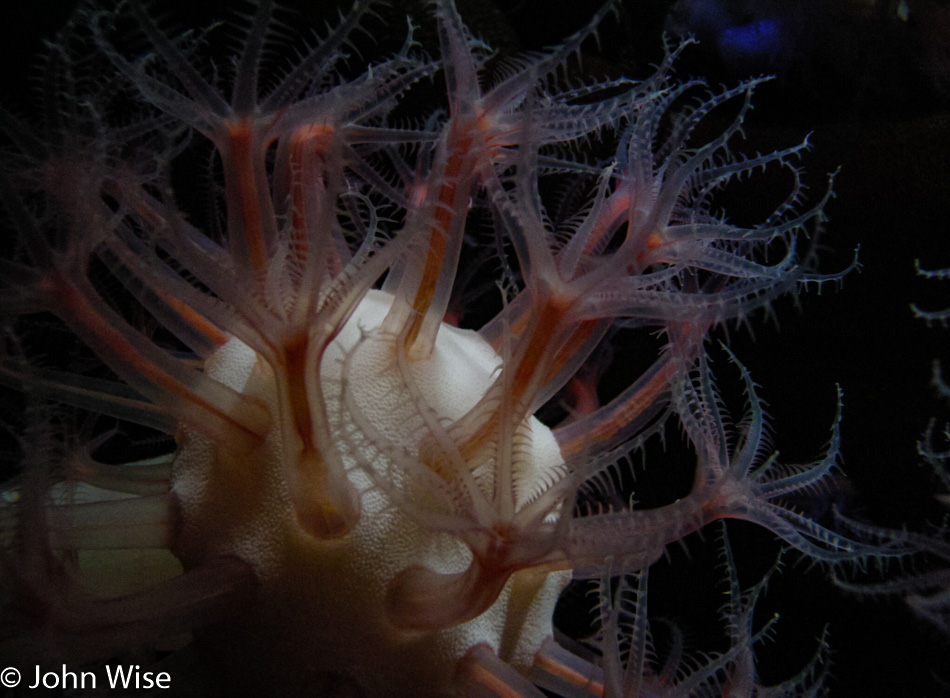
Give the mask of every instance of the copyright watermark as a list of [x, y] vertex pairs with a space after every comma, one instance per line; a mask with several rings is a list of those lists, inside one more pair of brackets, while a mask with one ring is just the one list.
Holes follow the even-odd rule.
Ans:
[[138, 664], [118, 665], [107, 665], [96, 670], [72, 671], [63, 663], [59, 668], [52, 669], [36, 665], [27, 669], [25, 678], [19, 669], [13, 666], [0, 669], [0, 685], [6, 688], [20, 687], [30, 689], [94, 689], [101, 688], [123, 690], [162, 690], [171, 688], [172, 680], [169, 672], [145, 670]]
[[13, 667], [8, 667], [0, 671], [0, 682], [4, 687], [11, 688], [19, 685], [21, 678], [19, 670]]

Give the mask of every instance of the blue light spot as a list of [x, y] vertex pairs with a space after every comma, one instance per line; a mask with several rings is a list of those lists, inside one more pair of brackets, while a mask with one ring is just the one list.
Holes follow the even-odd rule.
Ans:
[[781, 31], [782, 27], [781, 22], [774, 18], [765, 18], [752, 23], [738, 26], [728, 27], [722, 31], [719, 37], [719, 46], [723, 55], [735, 59], [747, 59], [773, 55], [778, 52], [782, 39]]

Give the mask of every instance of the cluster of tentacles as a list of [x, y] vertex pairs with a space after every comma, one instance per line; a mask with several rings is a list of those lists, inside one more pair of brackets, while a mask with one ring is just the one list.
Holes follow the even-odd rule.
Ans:
[[[743, 593], [733, 570], [723, 614], [730, 648], [689, 669], [656, 666], [645, 612], [648, 569], [668, 545], [720, 519], [745, 519], [821, 563], [859, 562], [905, 555], [915, 546], [909, 538], [842, 521], [838, 531], [809, 518], [794, 504], [826, 485], [838, 462], [838, 420], [824, 453], [814, 464], [781, 464], [770, 447], [762, 406], [747, 371], [730, 354], [747, 413], [733, 423], [720, 395], [706, 348], [709, 335], [726, 323], [746, 322], [778, 297], [841, 277], [816, 272], [812, 242], [831, 190], [807, 202], [797, 162], [807, 143], [764, 154], [741, 154], [736, 147], [758, 80], [712, 91], [698, 80], [676, 81], [671, 69], [681, 45], [646, 80], [578, 78], [577, 59], [613, 6], [607, 5], [558, 48], [500, 59], [470, 33], [451, 0], [409, 23], [404, 37], [384, 59], [362, 62], [370, 50], [358, 28], [375, 34], [389, 6], [359, 0], [323, 36], [289, 37], [288, 24], [272, 1], [234, 15], [221, 27], [169, 35], [138, 2], [117, 9], [85, 6], [50, 47], [43, 72], [43, 113], [27, 121], [3, 111], [2, 383], [10, 396], [13, 449], [22, 456], [15, 476], [5, 486], [0, 518], [0, 653], [11, 662], [114, 662], [130, 645], [160, 653], [186, 645], [163, 661], [180, 668], [183, 654], [199, 655], [229, 692], [321, 695], [538, 695], [533, 680], [565, 695], [738, 694], [759, 690], [752, 649], [769, 629], [753, 629], [751, 611], [762, 585]], [[598, 655], [575, 661], [551, 639], [554, 602], [571, 577], [600, 581]], [[644, 452], [648, 469], [663, 472], [665, 455], [649, 446], [678, 431], [695, 465], [690, 485], [674, 499], [644, 505], [632, 455]], [[764, 170], [787, 187], [761, 221], [733, 221], [721, 208], [749, 176]], [[772, 693], [816, 690], [822, 675], [813, 665]], [[123, 442], [158, 444], [148, 458], [122, 457]], [[421, 45], [415, 22], [435, 23], [438, 46]]]

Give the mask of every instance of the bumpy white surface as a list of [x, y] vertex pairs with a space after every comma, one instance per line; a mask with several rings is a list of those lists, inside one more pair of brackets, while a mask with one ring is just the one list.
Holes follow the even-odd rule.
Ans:
[[[361, 515], [358, 525], [340, 541], [316, 541], [296, 532], [289, 509], [278, 428], [262, 449], [222, 468], [214, 447], [193, 434], [186, 436], [177, 462], [174, 489], [181, 503], [183, 547], [207, 555], [235, 554], [254, 566], [262, 583], [262, 602], [242, 627], [230, 628], [219, 635], [221, 657], [239, 667], [252, 663], [263, 667], [252, 677], [271, 687], [279, 680], [319, 687], [333, 674], [369, 695], [424, 695], [444, 691], [457, 659], [476, 643], [486, 642], [510, 662], [526, 667], [543, 639], [550, 634], [552, 609], [569, 573], [550, 574], [533, 597], [517, 591], [510, 581], [494, 605], [483, 615], [458, 627], [431, 633], [406, 632], [392, 626], [385, 616], [385, 589], [398, 571], [417, 563], [442, 573], [463, 571], [471, 560], [469, 550], [451, 536], [427, 531], [400, 511], [371, 480], [364, 465], [347, 460], [348, 476], [361, 493]], [[380, 291], [370, 291], [326, 354], [320, 374], [331, 423], [337, 429], [352, 424], [341, 404], [341, 386], [388, 447], [412, 451], [418, 417], [385, 343], [373, 338], [393, 299]], [[427, 405], [444, 420], [456, 420], [476, 404], [488, 388], [501, 362], [491, 348], [475, 332], [442, 326], [432, 358], [412, 364], [412, 378]], [[262, 397], [277, 414], [273, 381], [250, 349], [233, 339], [208, 362], [208, 374], [235, 389]], [[563, 466], [552, 432], [532, 418], [533, 459], [526, 475], [527, 490], [543, 471]], [[233, 483], [219, 473], [232, 469], [239, 488], [232, 493]], [[221, 505], [221, 498], [248, 500], [251, 504]], [[369, 440], [360, 453], [380, 454]], [[381, 461], [368, 467], [386, 470]], [[340, 382], [346, 364], [346, 382]]]

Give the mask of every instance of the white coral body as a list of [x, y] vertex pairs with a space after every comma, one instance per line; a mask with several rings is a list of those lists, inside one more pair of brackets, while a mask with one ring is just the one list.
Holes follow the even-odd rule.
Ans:
[[[552, 633], [553, 606], [571, 574], [524, 571], [514, 574], [492, 607], [479, 617], [455, 627], [436, 631], [401, 630], [388, 621], [385, 608], [386, 588], [398, 572], [413, 564], [446, 574], [465, 571], [471, 560], [470, 550], [456, 538], [421, 527], [373, 485], [366, 469], [383, 469], [380, 463], [358, 463], [346, 455], [349, 478], [360, 492], [360, 517], [356, 528], [339, 540], [319, 540], [302, 534], [294, 523], [282, 475], [280, 438], [270, 438], [244, 462], [225, 469], [214, 463], [221, 456], [213, 444], [193, 432], [185, 438], [175, 464], [174, 490], [181, 508], [180, 555], [184, 558], [234, 555], [253, 565], [261, 586], [260, 603], [253, 611], [215, 629], [206, 643], [225, 665], [224, 669], [244, 690], [249, 685], [295, 692], [357, 690], [360, 695], [420, 695], [420, 691], [448, 693], [458, 661], [471, 646], [484, 642], [513, 665], [527, 669], [542, 641]], [[363, 415], [392, 445], [411, 450], [417, 441], [407, 425], [413, 421], [414, 407], [399, 376], [392, 373], [391, 343], [380, 340], [375, 332], [388, 312], [393, 297], [370, 290], [328, 351], [320, 372], [331, 415], [344, 415], [342, 385], [365, 410]], [[414, 383], [433, 412], [450, 421], [460, 418], [474, 406], [490, 386], [502, 361], [476, 332], [443, 325], [430, 358], [411, 364]], [[274, 404], [274, 380], [252, 350], [233, 338], [205, 365], [208, 375], [236, 390]], [[533, 468], [522, 481], [526, 492], [550, 470], [560, 470], [564, 463], [551, 431], [532, 416]], [[343, 381], [344, 356], [355, 350], [347, 380]], [[383, 458], [372, 444], [367, 443], [365, 457]], [[335, 428], [355, 428], [346, 417]], [[216, 474], [231, 470], [235, 477], [219, 478]]]

